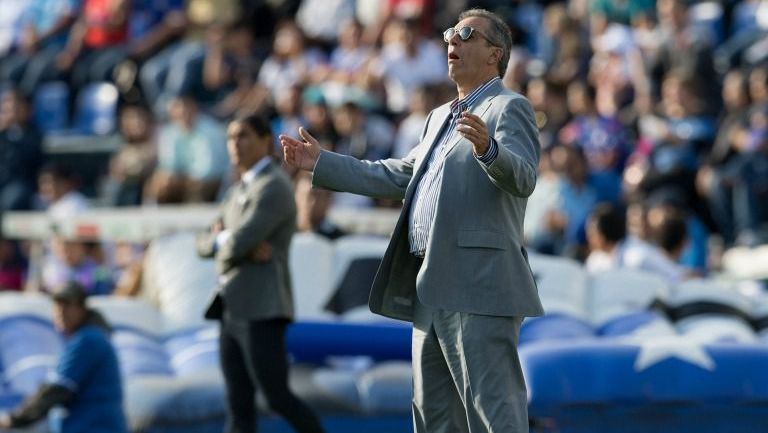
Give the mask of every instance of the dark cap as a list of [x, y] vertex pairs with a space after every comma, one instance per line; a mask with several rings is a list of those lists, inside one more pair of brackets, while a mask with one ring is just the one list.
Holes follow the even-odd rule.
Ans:
[[87, 294], [84, 288], [76, 282], [70, 281], [61, 286], [52, 295], [53, 302], [76, 303], [84, 306]]

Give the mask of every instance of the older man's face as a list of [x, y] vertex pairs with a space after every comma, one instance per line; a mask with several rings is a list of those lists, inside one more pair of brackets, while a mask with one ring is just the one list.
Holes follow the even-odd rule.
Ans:
[[496, 68], [496, 64], [493, 53], [501, 49], [490, 45], [483, 35], [489, 35], [489, 23], [487, 19], [480, 17], [469, 17], [462, 20], [453, 27], [457, 30], [467, 26], [476, 29], [468, 40], [462, 41], [457, 32], [448, 42], [448, 69], [451, 80], [457, 83], [475, 81], [478, 76], [486, 76], [489, 67]]

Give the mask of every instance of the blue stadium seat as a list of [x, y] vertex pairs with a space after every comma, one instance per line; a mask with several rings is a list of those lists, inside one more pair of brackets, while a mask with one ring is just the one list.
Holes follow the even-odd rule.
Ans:
[[111, 133], [116, 129], [116, 125], [118, 98], [118, 90], [114, 85], [106, 82], [92, 83], [83, 88], [77, 95], [77, 104], [74, 127], [76, 132], [88, 135], [106, 135]]
[[122, 374], [126, 377], [134, 375], [150, 375], [173, 376], [174, 373], [169, 364], [168, 356], [162, 343], [149, 334], [133, 328], [120, 326], [115, 328], [112, 337], [112, 342], [116, 349]]
[[521, 346], [529, 342], [549, 340], [568, 340], [590, 338], [594, 338], [595, 332], [591, 325], [585, 321], [565, 314], [553, 313], [541, 317], [529, 318], [525, 320], [520, 330], [519, 345]]
[[45, 133], [63, 131], [67, 129], [69, 122], [69, 103], [70, 91], [68, 85], [62, 81], [54, 81], [52, 82], [43, 83], [35, 93], [33, 100], [33, 116], [35, 123], [40, 130]]
[[166, 338], [165, 347], [172, 367], [176, 375], [180, 377], [199, 374], [203, 372], [218, 371], [220, 367], [219, 360], [218, 338], [219, 334], [218, 328], [214, 326], [208, 326], [181, 331], [173, 334]]
[[49, 321], [30, 315], [8, 316], [0, 321], [0, 362], [3, 366], [5, 379], [10, 390], [26, 395], [33, 393], [46, 378], [49, 371], [55, 367], [62, 348], [62, 340]]

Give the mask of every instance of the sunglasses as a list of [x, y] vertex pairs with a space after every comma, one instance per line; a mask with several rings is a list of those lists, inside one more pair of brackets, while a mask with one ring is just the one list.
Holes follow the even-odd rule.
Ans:
[[479, 30], [469, 26], [466, 26], [459, 29], [449, 28], [443, 32], [443, 40], [447, 43], [452, 39], [455, 34], [458, 34], [460, 39], [463, 41], [467, 41], [472, 37], [473, 33], [477, 33], [493, 46], [498, 47], [498, 44], [492, 41], [489, 37]]

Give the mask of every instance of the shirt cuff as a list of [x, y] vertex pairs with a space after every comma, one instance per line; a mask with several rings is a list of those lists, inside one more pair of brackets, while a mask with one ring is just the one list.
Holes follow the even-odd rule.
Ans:
[[482, 163], [487, 166], [494, 162], [498, 155], [498, 146], [494, 138], [489, 137], [489, 145], [486, 151], [483, 155], [479, 155], [475, 154], [475, 158]]
[[223, 230], [217, 234], [215, 241], [215, 247], [217, 251], [221, 248], [224, 243], [228, 241], [232, 234], [232, 232], [228, 230]]

